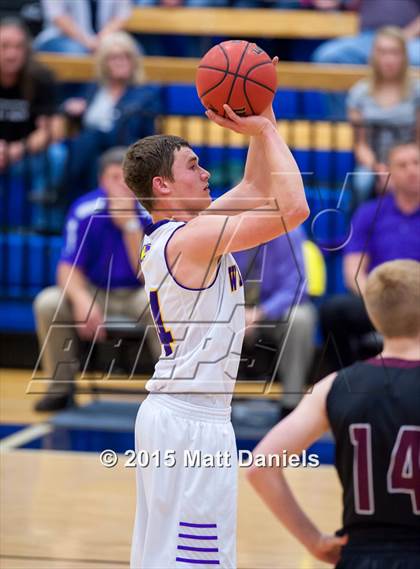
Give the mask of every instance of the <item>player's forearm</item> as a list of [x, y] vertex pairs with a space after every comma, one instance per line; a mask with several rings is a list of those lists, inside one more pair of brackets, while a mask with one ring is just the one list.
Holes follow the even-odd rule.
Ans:
[[259, 495], [268, 507], [277, 518], [288, 530], [299, 541], [307, 548], [311, 550], [320, 538], [320, 532], [302, 510], [293, 495], [285, 478], [281, 469], [273, 467], [271, 468], [264, 468], [252, 467], [248, 474], [248, 478], [254, 488]]
[[[244, 173], [244, 180], [248, 181], [253, 188], [253, 194], [264, 197], [268, 197], [268, 190], [270, 183], [270, 173], [268, 170], [261, 167], [265, 160], [264, 153], [264, 149], [259, 136], [251, 136]], [[269, 119], [272, 125], [277, 129], [276, 119], [271, 105], [261, 114]]]
[[271, 124], [264, 129], [260, 136], [260, 143], [263, 148], [263, 153], [264, 159], [259, 167], [265, 169], [269, 173], [268, 196], [270, 207], [281, 216], [288, 230], [292, 229], [303, 222], [309, 216], [309, 209], [307, 204], [301, 175], [296, 163], [290, 150], [280, 135], [275, 127]]

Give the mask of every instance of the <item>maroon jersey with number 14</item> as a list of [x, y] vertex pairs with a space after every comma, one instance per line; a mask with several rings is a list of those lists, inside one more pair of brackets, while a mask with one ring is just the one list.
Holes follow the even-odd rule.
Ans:
[[343, 489], [343, 530], [351, 538], [390, 540], [420, 540], [420, 361], [376, 358], [365, 362], [359, 362], [338, 372], [327, 398], [327, 412], [336, 444], [336, 466]]

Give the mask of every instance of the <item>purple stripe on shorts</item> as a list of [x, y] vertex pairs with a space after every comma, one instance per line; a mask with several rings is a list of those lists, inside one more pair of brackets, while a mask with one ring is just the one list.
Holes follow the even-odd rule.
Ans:
[[190, 527], [199, 528], [216, 528], [217, 526], [217, 524], [198, 524], [194, 523], [180, 522], [180, 526]]
[[203, 548], [188, 546], [179, 545], [178, 544], [177, 549], [182, 550], [194, 551], [199, 552], [217, 552], [220, 550], [217, 548]]
[[198, 540], [202, 539], [205, 540], [217, 540], [217, 536], [208, 536], [185, 534], [178, 534], [178, 537], [183, 538], [194, 539], [198, 539]]
[[176, 561], [178, 562], [182, 562], [196, 564], [209, 564], [218, 565], [221, 563], [217, 560], [200, 560], [184, 558], [176, 557]]

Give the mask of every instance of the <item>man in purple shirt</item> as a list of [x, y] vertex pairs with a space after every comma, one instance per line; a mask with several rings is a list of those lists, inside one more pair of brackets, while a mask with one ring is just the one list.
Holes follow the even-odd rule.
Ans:
[[146, 294], [138, 275], [140, 246], [143, 238], [143, 228], [151, 222], [150, 216], [141, 208], [124, 182], [122, 170], [122, 163], [125, 153], [125, 148], [115, 148], [105, 152], [101, 159], [99, 173], [100, 187], [77, 200], [70, 209], [65, 226], [65, 240], [57, 270], [57, 286], [47, 288], [40, 292], [34, 302], [37, 332], [44, 371], [51, 382], [48, 392], [35, 406], [36, 411], [53, 411], [73, 405], [74, 379], [79, 367], [77, 349], [78, 337], [84, 340], [103, 340], [106, 335], [105, 324], [109, 317], [127, 318], [150, 326], [147, 330], [147, 340], [153, 356], [157, 358], [160, 352], [160, 345], [152, 324]]
[[305, 270], [303, 252], [303, 244], [305, 236], [301, 227], [281, 236], [254, 250], [234, 254], [245, 280], [246, 302], [255, 306], [246, 308], [246, 321], [245, 344], [249, 346], [255, 344], [257, 328], [264, 331], [278, 346], [277, 356], [278, 374], [283, 386], [282, 405], [282, 416], [287, 415], [299, 402], [303, 394], [309, 369], [313, 360], [314, 350], [314, 334], [316, 319], [316, 310], [307, 297]]
[[335, 342], [337, 350], [330, 341], [328, 355], [333, 370], [352, 364], [357, 358], [357, 346], [359, 337], [373, 330], [360, 295], [364, 290], [367, 274], [377, 266], [388, 261], [406, 259], [420, 260], [420, 150], [415, 143], [395, 145], [389, 153], [388, 163], [390, 175], [390, 191], [384, 196], [361, 205], [356, 212], [352, 221], [353, 234], [344, 252], [343, 268], [345, 281], [350, 294], [333, 297], [321, 308], [321, 321], [325, 338], [331, 335]]

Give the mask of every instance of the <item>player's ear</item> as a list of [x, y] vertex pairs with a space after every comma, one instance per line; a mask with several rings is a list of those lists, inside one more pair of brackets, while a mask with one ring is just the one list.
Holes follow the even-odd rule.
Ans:
[[152, 191], [154, 196], [156, 197], [163, 196], [167, 197], [170, 192], [170, 190], [168, 186], [164, 177], [160, 176], [155, 176], [152, 180]]

